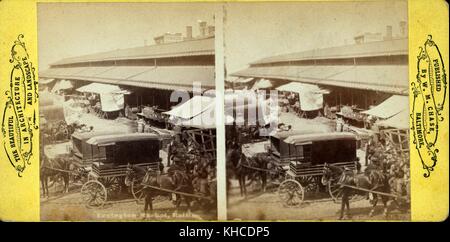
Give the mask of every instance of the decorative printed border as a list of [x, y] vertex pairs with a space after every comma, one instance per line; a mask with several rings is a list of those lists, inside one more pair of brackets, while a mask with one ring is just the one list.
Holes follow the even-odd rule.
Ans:
[[7, 101], [3, 113], [2, 126], [3, 144], [3, 148], [8, 159], [11, 164], [18, 173], [18, 176], [21, 177], [27, 165], [31, 165], [31, 157], [33, 153], [33, 131], [38, 129], [36, 111], [38, 96], [38, 91], [35, 73], [35, 69], [23, 41], [24, 35], [20, 33], [11, 48], [11, 56], [9, 61], [13, 66], [10, 73], [10, 88], [5, 93]]
[[412, 126], [413, 142], [420, 158], [425, 173], [422, 175], [426, 178], [430, 177], [431, 173], [437, 166], [439, 149], [436, 148], [439, 134], [439, 124], [445, 120], [442, 113], [444, 107], [447, 87], [445, 68], [443, 59], [438, 47], [432, 39], [432, 35], [428, 35], [428, 39], [425, 42], [423, 47], [420, 47], [420, 52], [417, 58], [417, 74], [415, 82], [411, 83], [413, 98], [412, 110], [410, 114], [412, 121]]

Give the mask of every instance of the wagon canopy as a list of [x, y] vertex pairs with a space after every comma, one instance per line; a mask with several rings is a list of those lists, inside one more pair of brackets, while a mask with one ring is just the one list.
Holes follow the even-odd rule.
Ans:
[[310, 134], [298, 135], [290, 136], [283, 141], [289, 144], [294, 144], [310, 142], [321, 141], [342, 140], [356, 140], [356, 135], [352, 133], [348, 132], [335, 132], [331, 133], [322, 133]]
[[170, 136], [169, 134], [165, 135], [161, 134], [145, 133], [130, 133], [128, 134], [116, 134], [99, 136], [91, 138], [87, 141], [87, 143], [92, 145], [103, 146], [112, 145], [116, 143], [123, 142], [141, 141], [148, 140], [161, 140], [168, 137], [165, 136]]
[[91, 145], [87, 144], [87, 142], [86, 141], [94, 137], [101, 136], [119, 134], [123, 134], [127, 132], [121, 130], [117, 130], [115, 131], [106, 131], [84, 132], [76, 132], [71, 136], [72, 140], [72, 147], [74, 154], [78, 157], [82, 159], [92, 159], [92, 156], [95, 156], [95, 154], [92, 154], [92, 150]]

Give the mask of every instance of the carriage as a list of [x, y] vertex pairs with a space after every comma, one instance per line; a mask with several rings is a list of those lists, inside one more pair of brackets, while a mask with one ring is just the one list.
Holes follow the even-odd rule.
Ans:
[[[271, 178], [276, 181], [278, 188], [277, 192], [283, 204], [287, 206], [297, 206], [302, 203], [306, 195], [320, 190], [322, 186], [321, 179], [325, 163], [332, 164], [339, 167], [349, 169], [353, 171], [357, 171], [357, 138], [355, 134], [346, 132], [303, 134], [298, 134], [291, 132], [284, 132], [271, 136], [268, 142], [264, 142], [250, 145], [261, 153], [264, 152], [268, 153], [270, 167], [269, 173], [277, 174]], [[341, 189], [336, 180], [328, 183], [326, 189], [333, 200], [338, 201]], [[264, 145], [264, 149], [260, 148]]]
[[[127, 174], [127, 165], [130, 164], [144, 168], [159, 169], [161, 144], [164, 137], [160, 135], [148, 133], [130, 133], [126, 134], [119, 134], [95, 136], [87, 140], [86, 145], [90, 148], [84, 149], [92, 152], [88, 155], [91, 161], [91, 171], [89, 172], [88, 181], [81, 187], [81, 193], [84, 201], [88, 207], [101, 207], [109, 200], [118, 198], [125, 193], [126, 188], [124, 180]], [[131, 191], [134, 198], [139, 198], [139, 192], [132, 184]]]

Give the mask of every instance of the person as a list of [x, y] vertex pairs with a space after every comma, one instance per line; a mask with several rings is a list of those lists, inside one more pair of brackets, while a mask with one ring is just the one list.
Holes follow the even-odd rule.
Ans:
[[343, 121], [342, 117], [338, 117], [336, 120], [336, 131], [338, 132], [342, 132], [343, 130]]
[[325, 105], [323, 109], [323, 116], [327, 118], [331, 118], [332, 115], [330, 114], [331, 112], [330, 108], [328, 104], [329, 103], [325, 103]]
[[396, 208], [402, 209], [403, 206], [406, 201], [403, 197], [407, 195], [408, 193], [407, 188], [408, 184], [407, 184], [405, 179], [405, 175], [402, 169], [396, 169], [396, 170], [393, 177], [389, 180], [389, 183], [392, 189], [392, 193], [397, 196], [397, 197], [393, 199], [394, 204], [398, 207]]
[[185, 170], [184, 162], [183, 161], [180, 157], [176, 156], [174, 156], [172, 162], [173, 160], [173, 164], [171, 164], [168, 170], [168, 173], [171, 173], [177, 170]]
[[127, 118], [129, 118], [131, 114], [131, 109], [129, 105], [127, 103], [124, 110], [124, 116]]
[[174, 159], [175, 155], [176, 156], [181, 159], [184, 159], [186, 154], [187, 154], [187, 149], [185, 145], [181, 142], [181, 139], [179, 135], [176, 135], [175, 137], [169, 145], [168, 152], [168, 164], [170, 167], [170, 161]]

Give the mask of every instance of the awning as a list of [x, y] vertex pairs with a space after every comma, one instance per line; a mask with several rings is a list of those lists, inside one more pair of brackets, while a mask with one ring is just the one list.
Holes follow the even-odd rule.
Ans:
[[186, 119], [190, 119], [198, 115], [203, 112], [210, 107], [214, 105], [215, 105], [214, 98], [206, 96], [199, 96], [197, 95], [187, 101], [183, 103], [178, 105], [171, 110], [164, 113], [177, 118]]
[[55, 80], [56, 79], [51, 78], [49, 79], [39, 79], [39, 84], [40, 84], [44, 85], [49, 84]]
[[320, 89], [317, 85], [303, 83], [293, 82], [289, 83], [276, 88], [277, 90], [282, 91], [288, 91], [295, 92], [299, 93], [300, 103], [300, 109], [303, 111], [309, 111], [318, 110], [323, 107], [323, 95], [324, 91]]
[[62, 90], [70, 89], [74, 87], [71, 81], [67, 80], [60, 80], [60, 81], [56, 83], [54, 87], [53, 87], [51, 92], [54, 92], [52, 93]]
[[409, 122], [410, 116], [409, 118], [409, 113], [408, 109], [405, 109], [403, 110], [397, 114], [385, 120], [383, 120], [376, 123], [380, 126], [396, 128], [399, 129], [409, 129]]
[[124, 95], [122, 94], [108, 93], [101, 93], [100, 96], [101, 107], [102, 111], [107, 112], [111, 112], [120, 110], [124, 108]]
[[273, 85], [270, 80], [266, 79], [261, 79], [257, 81], [256, 81], [254, 85], [253, 85], [251, 89], [253, 90], [264, 89], [270, 88], [274, 86]]
[[[200, 114], [196, 116], [191, 119], [182, 121], [178, 124], [185, 127], [196, 128], [211, 129], [216, 128], [216, 110], [214, 106], [210, 106], [210, 107]], [[234, 120], [232, 116], [228, 115], [225, 114], [224, 117], [225, 121], [225, 125], [232, 125]]]
[[277, 87], [276, 90], [282, 91], [295, 92], [299, 93], [304, 92], [310, 92], [320, 94], [328, 94], [331, 92], [330, 91], [325, 89], [321, 89], [319, 86], [312, 84], [303, 83], [297, 82], [290, 82], [290, 83]]
[[232, 81], [232, 82], [237, 83], [248, 83], [254, 80], [256, 78], [237, 78], [237, 79]]
[[361, 113], [377, 117], [383, 119], [387, 119], [405, 110], [409, 110], [409, 97], [407, 96], [394, 95], [389, 98], [380, 104], [373, 108], [369, 110], [361, 112]]
[[99, 94], [106, 93], [117, 93], [122, 91], [122, 90], [119, 86], [107, 84], [97, 83], [92, 83], [81, 87], [77, 89], [75, 89], [79, 92], [95, 93]]

